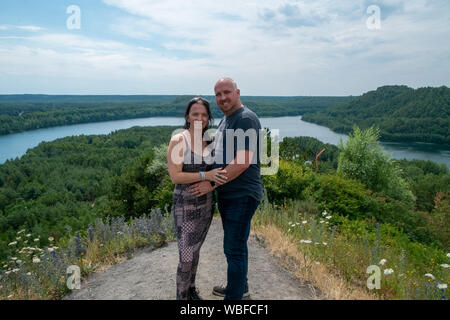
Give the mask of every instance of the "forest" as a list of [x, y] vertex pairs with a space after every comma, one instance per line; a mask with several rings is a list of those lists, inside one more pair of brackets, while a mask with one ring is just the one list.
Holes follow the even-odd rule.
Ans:
[[[83, 123], [150, 117], [183, 117], [187, 102], [194, 96], [59, 96], [37, 95], [0, 95], [0, 135], [8, 134], [37, 129]], [[300, 115], [306, 112], [315, 112], [332, 106], [350, 101], [353, 97], [271, 97], [243, 96], [242, 102], [247, 105], [261, 117], [289, 116]], [[213, 96], [204, 96], [211, 104], [213, 117], [220, 118], [224, 115], [217, 106]]]
[[450, 145], [450, 88], [444, 86], [435, 88], [431, 87], [413, 89], [406, 86], [384, 86], [372, 91], [368, 92], [347, 103], [334, 106], [328, 109], [313, 113], [309, 112], [303, 115], [302, 120], [326, 126], [335, 132], [347, 134], [352, 131], [353, 124], [357, 124], [360, 128], [365, 129], [371, 126], [378, 126], [380, 130], [380, 141], [409, 142], [420, 142]]
[[[293, 209], [292, 219], [302, 219], [300, 215], [316, 221], [309, 236], [317, 238], [332, 237], [337, 245], [341, 239], [345, 246], [335, 247], [335, 255], [342, 255], [342, 260], [332, 260], [345, 276], [364, 278], [366, 273], [354, 273], [359, 267], [360, 259], [379, 259], [381, 253], [397, 258], [404, 250], [408, 255], [408, 267], [413, 266], [417, 274], [399, 287], [398, 280], [387, 287], [399, 297], [405, 297], [423, 270], [432, 270], [434, 275], [445, 278], [445, 253], [450, 243], [450, 172], [446, 166], [428, 161], [391, 160], [380, 151], [377, 141], [379, 134], [376, 129], [361, 130], [356, 126], [346, 145], [329, 145], [309, 137], [284, 138], [280, 145], [280, 165], [277, 174], [262, 177], [266, 196], [254, 221], [279, 224], [287, 234], [294, 232], [285, 215]], [[141, 221], [159, 219], [153, 211], [161, 209], [162, 215], [170, 219], [173, 189], [167, 170], [166, 153], [169, 138], [175, 127], [134, 127], [104, 135], [85, 135], [62, 138], [51, 142], [42, 142], [19, 159], [9, 160], [0, 167], [0, 298], [9, 296], [25, 283], [26, 274], [32, 274], [25, 269], [25, 249], [48, 248], [48, 252], [27, 262], [37, 275], [36, 281], [45, 274], [59, 289], [49, 288], [47, 284], [33, 285], [40, 298], [55, 298], [67, 291], [60, 273], [50, 274], [46, 265], [54, 260], [61, 272], [65, 272], [53, 245], [63, 246], [71, 241], [101, 253], [101, 243], [92, 234], [93, 229], [104, 230], [111, 223], [126, 229], [123, 223], [137, 219]], [[101, 256], [80, 256], [79, 249], [72, 263], [79, 263], [88, 273], [93, 270], [88, 259], [102, 260]], [[105, 241], [113, 241], [123, 252], [124, 240], [118, 231]], [[321, 224], [322, 211], [333, 215], [326, 230]], [[35, 264], [49, 253], [53, 255], [40, 270]], [[347, 247], [357, 236], [358, 240], [351, 252]], [[300, 201], [301, 210], [291, 205], [291, 201]], [[328, 259], [325, 251], [318, 251], [324, 260]], [[430, 296], [429, 290], [414, 297]], [[23, 267], [15, 269], [16, 260], [21, 262]], [[325, 149], [316, 164], [316, 154]], [[350, 253], [357, 255], [352, 261], [346, 256]], [[19, 241], [25, 247], [19, 252], [17, 247]]]

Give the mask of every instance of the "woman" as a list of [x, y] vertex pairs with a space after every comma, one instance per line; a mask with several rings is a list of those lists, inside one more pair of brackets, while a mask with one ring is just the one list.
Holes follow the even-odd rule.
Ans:
[[213, 121], [208, 101], [198, 97], [193, 99], [188, 103], [185, 115], [186, 120], [183, 132], [173, 136], [169, 144], [167, 157], [169, 173], [172, 181], [175, 185], [173, 197], [173, 210], [178, 242], [179, 256], [179, 262], [177, 270], [177, 300], [201, 300], [195, 285], [195, 279], [199, 258], [199, 252], [211, 224], [215, 203], [213, 191], [199, 197], [188, 192], [189, 185], [204, 180], [212, 181], [216, 186], [227, 182], [226, 171], [219, 168], [210, 171], [211, 166], [206, 163], [204, 157], [207, 150], [203, 135]]

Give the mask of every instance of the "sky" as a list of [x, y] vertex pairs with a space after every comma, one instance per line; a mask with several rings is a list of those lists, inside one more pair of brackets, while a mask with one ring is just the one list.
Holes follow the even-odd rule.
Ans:
[[446, 0], [244, 0], [213, 1], [209, 0], [0, 0], [0, 94], [173, 94], [212, 95], [215, 82], [222, 77], [232, 77], [237, 83], [242, 95], [299, 96], [336, 96], [359, 95], [385, 85], [406, 85], [414, 88], [425, 87], [450, 86], [450, 1]]

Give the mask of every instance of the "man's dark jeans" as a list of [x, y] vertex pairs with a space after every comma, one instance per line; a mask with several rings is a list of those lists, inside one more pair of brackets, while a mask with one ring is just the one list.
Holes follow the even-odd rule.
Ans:
[[221, 216], [224, 233], [224, 252], [226, 256], [228, 265], [227, 272], [227, 287], [225, 300], [242, 300], [243, 293], [248, 289], [247, 279], [248, 265], [248, 253], [247, 242], [250, 231], [251, 220], [260, 202], [251, 196], [229, 199], [221, 199], [219, 193], [218, 202], [218, 208]]

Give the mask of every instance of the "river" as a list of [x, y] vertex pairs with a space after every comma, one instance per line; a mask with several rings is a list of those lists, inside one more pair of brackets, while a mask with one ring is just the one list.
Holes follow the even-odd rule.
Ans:
[[[29, 148], [33, 148], [43, 141], [49, 141], [68, 136], [78, 135], [107, 134], [115, 130], [125, 129], [135, 126], [158, 126], [162, 125], [177, 126], [181, 126], [185, 123], [183, 118], [165, 117], [160, 117], [156, 118], [146, 118], [122, 120], [82, 124], [41, 129], [3, 136], [0, 136], [0, 164], [9, 159], [23, 156]], [[260, 118], [262, 126], [279, 130], [280, 138], [299, 136], [308, 136], [316, 138], [322, 142], [337, 145], [341, 138], [344, 142], [348, 139], [347, 135], [335, 133], [326, 127], [302, 121], [300, 116], [282, 117]], [[411, 159], [430, 160], [439, 163], [444, 163], [450, 169], [450, 148], [446, 148], [436, 144], [418, 143], [395, 143], [381, 142], [384, 150], [390, 152], [395, 159]]]

